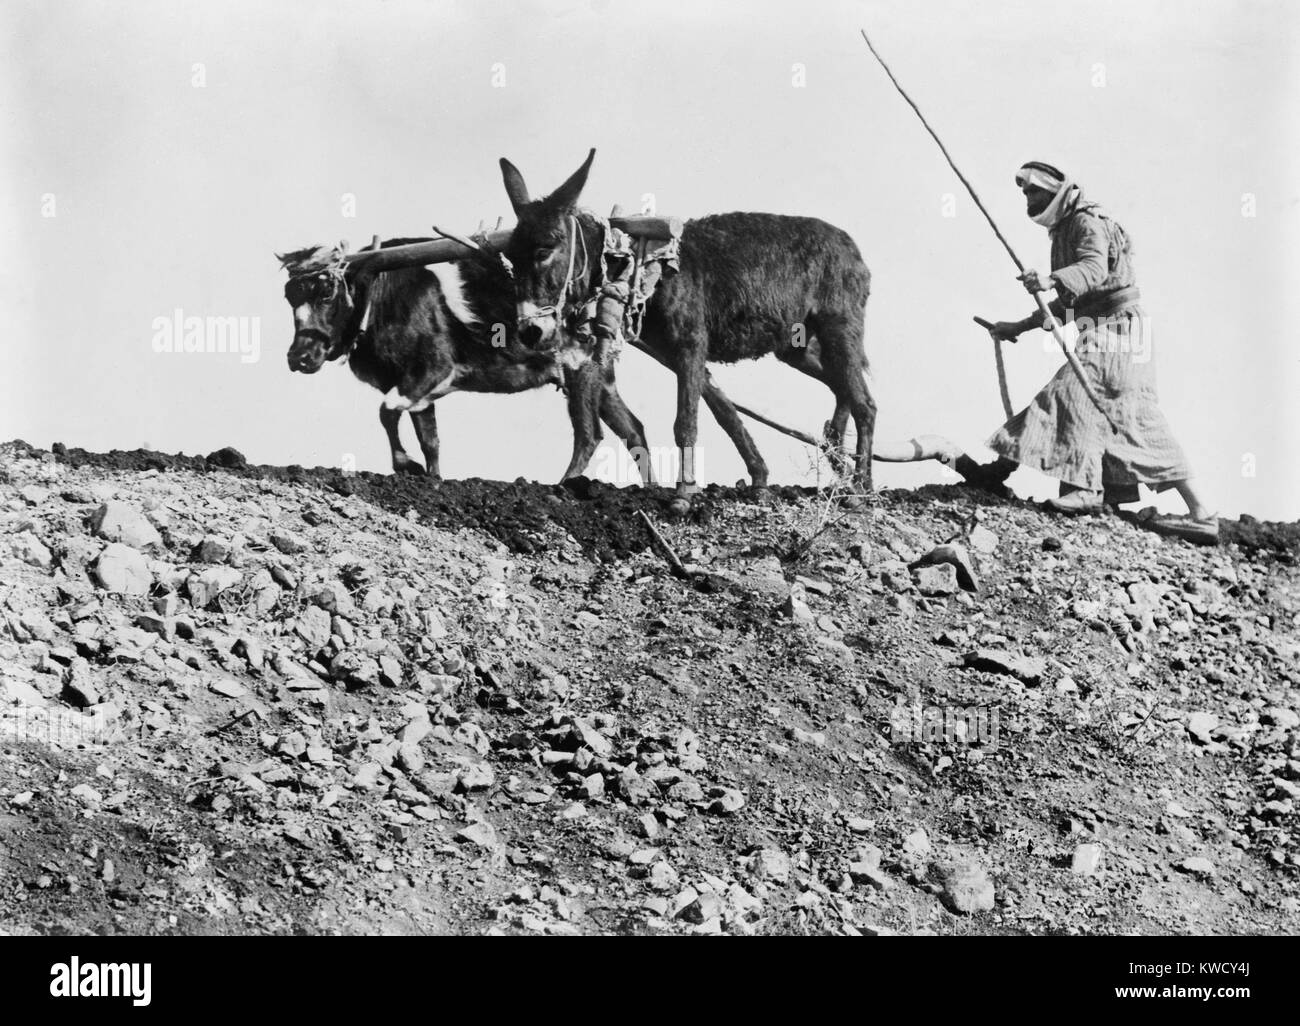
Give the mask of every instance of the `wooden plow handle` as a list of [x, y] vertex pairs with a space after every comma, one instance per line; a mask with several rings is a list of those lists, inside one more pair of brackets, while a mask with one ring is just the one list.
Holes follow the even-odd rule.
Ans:
[[1001, 340], [991, 334], [996, 324], [976, 315], [974, 321], [989, 332], [993, 346], [1001, 400], [1006, 419], [1010, 420], [1014, 415], [1014, 410], [1010, 396], [1003, 355]]

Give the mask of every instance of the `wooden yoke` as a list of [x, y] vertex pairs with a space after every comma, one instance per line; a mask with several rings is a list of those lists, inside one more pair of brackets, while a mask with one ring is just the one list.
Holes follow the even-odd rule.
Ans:
[[[438, 239], [381, 249], [371, 249], [349, 254], [346, 258], [348, 269], [373, 274], [404, 267], [413, 267], [462, 259], [474, 251], [474, 247], [452, 237]], [[681, 218], [646, 215], [633, 215], [627, 217], [611, 218], [609, 224], [638, 239], [665, 241], [680, 237], [684, 228]], [[508, 243], [512, 234], [510, 230], [498, 230], [479, 237], [475, 242], [492, 251], [501, 252]]]

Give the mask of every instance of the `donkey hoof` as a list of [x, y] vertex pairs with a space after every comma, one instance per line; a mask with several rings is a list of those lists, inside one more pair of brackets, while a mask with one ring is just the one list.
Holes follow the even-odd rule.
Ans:
[[426, 473], [425, 468], [416, 461], [408, 457], [405, 459], [394, 459], [393, 466], [394, 473], [399, 473], [415, 475], [423, 475]]
[[669, 514], [674, 517], [679, 518], [684, 517], [689, 514], [692, 504], [690, 499], [679, 495], [670, 502], [668, 509]]

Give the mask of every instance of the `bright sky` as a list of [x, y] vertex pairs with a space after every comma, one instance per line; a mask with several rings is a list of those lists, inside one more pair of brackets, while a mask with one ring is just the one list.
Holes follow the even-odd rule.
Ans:
[[[562, 0], [543, 2], [131, 2], [8, 0], [0, 14], [0, 81], [5, 145], [0, 149], [4, 374], [0, 376], [0, 439], [204, 453], [231, 444], [257, 462], [337, 465], [350, 452], [359, 469], [387, 470], [388, 450], [376, 416], [380, 396], [336, 365], [311, 378], [289, 373], [283, 357], [293, 330], [274, 253], [324, 241], [427, 233], [433, 223], [465, 230], [510, 211], [495, 162], [505, 154], [521, 167], [535, 195], [555, 187], [597, 146], [585, 201], [601, 214], [653, 192], [659, 212], [689, 217], [736, 209], [818, 216], [852, 233], [874, 275], [866, 327], [882, 439], [942, 432], [976, 451], [1002, 420], [990, 343], [970, 318], [1018, 319], [1030, 309], [1007, 256], [857, 34], [865, 26], [1028, 264], [1047, 268], [1047, 235], [1026, 219], [1012, 173], [1027, 158], [1066, 168], [1129, 229], [1155, 338], [1162, 404], [1211, 502], [1228, 514], [1300, 517], [1296, 243], [1300, 226], [1299, 6], [1279, 0], [829, 2]], [[509, 398], [456, 394], [438, 403], [445, 475], [557, 480], [572, 440], [562, 397], [550, 389]], [[769, 360], [714, 371], [732, 397], [816, 434], [833, 405], [825, 388]], [[155, 318], [260, 317], [261, 358], [154, 352]], [[657, 446], [672, 446], [673, 377], [636, 351], [621, 359], [620, 388]], [[1037, 332], [1007, 350], [1012, 400], [1023, 406], [1062, 362], [1047, 336]], [[809, 455], [796, 441], [753, 427], [776, 481], [808, 481]], [[703, 408], [700, 467], [706, 479], [735, 482], [744, 466]], [[948, 479], [938, 465], [876, 466], [879, 487]], [[1054, 482], [1023, 471], [1011, 483], [1036, 498], [1055, 493]]]

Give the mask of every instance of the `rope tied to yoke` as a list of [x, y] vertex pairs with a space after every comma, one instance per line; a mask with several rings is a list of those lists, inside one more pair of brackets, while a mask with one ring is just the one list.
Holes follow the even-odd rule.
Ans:
[[599, 220], [604, 236], [602, 267], [603, 279], [584, 309], [584, 322], [597, 337], [614, 341], [620, 337], [635, 342], [640, 340], [646, 308], [658, 285], [680, 269], [680, 239], [675, 237], [667, 240], [634, 239], [630, 234], [614, 227], [604, 218]]

